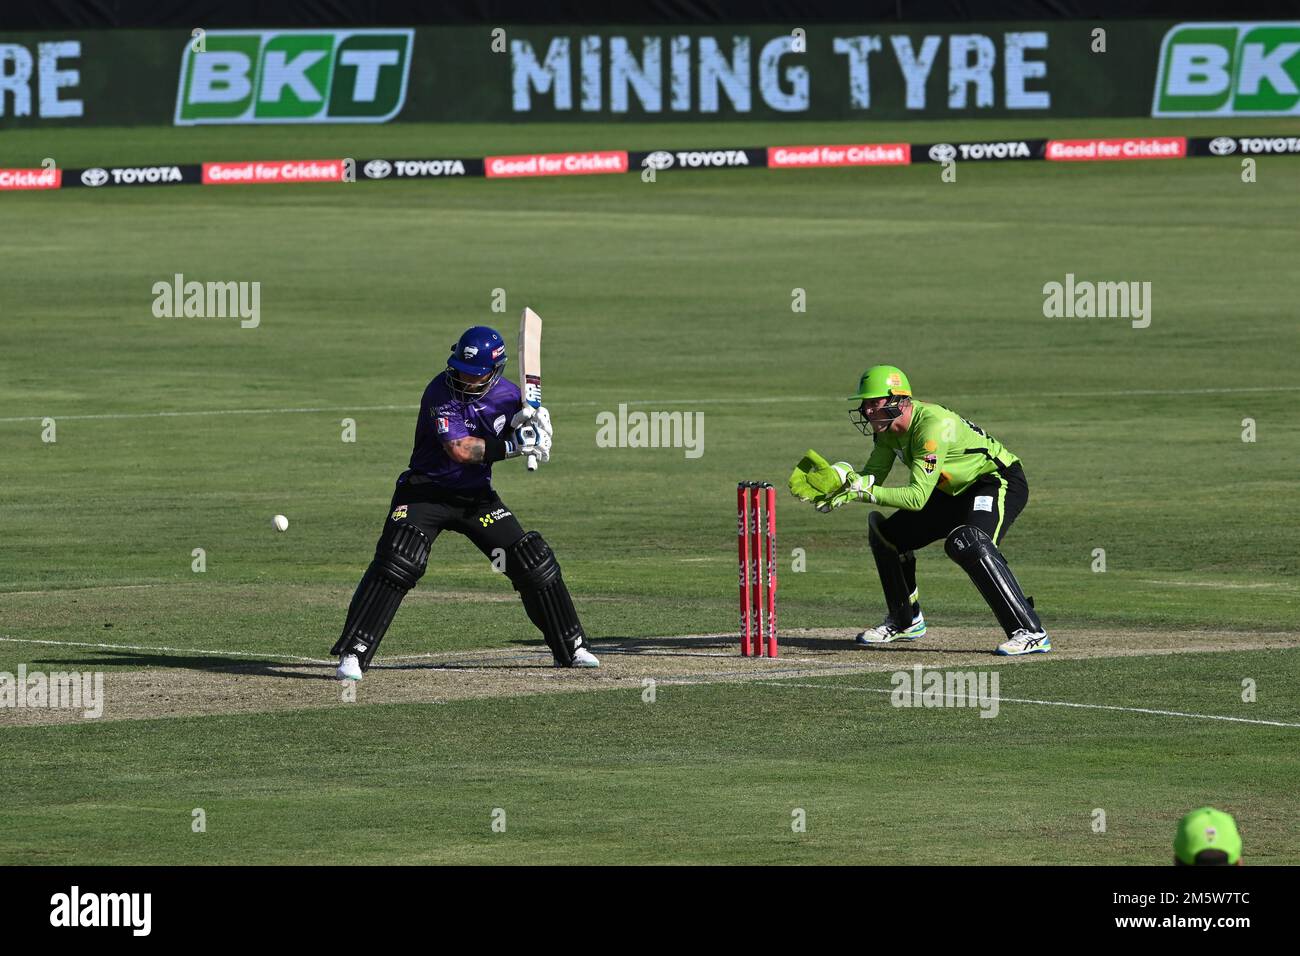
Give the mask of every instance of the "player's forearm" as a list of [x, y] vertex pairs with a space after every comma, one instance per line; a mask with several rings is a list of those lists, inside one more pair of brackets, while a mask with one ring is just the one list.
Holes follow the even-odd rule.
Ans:
[[892, 462], [885, 463], [883, 467], [873, 467], [870, 461], [864, 467], [861, 472], [864, 477], [871, 476], [877, 485], [883, 482], [888, 476], [890, 472]]
[[887, 448], [879, 444], [875, 444], [869, 458], [861, 470], [862, 475], [870, 475], [874, 477], [877, 483], [883, 482], [890, 472], [895, 461], [895, 455]]
[[933, 484], [925, 485], [914, 482], [904, 487], [884, 488], [876, 487], [871, 490], [877, 504], [912, 511], [918, 511], [923, 508], [934, 488]]
[[449, 456], [459, 463], [483, 463], [486, 451], [486, 443], [483, 438], [473, 437], [467, 437], [447, 442], [445, 446]]
[[514, 442], [493, 436], [488, 439], [471, 436], [444, 443], [449, 456], [458, 463], [489, 464], [504, 459], [518, 456], [520, 451]]

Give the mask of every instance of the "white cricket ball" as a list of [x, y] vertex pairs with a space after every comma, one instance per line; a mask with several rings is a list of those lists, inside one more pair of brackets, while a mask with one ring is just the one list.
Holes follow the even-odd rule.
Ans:
[[272, 520], [272, 524], [275, 530], [282, 532], [286, 531], [289, 525], [287, 517], [277, 514]]

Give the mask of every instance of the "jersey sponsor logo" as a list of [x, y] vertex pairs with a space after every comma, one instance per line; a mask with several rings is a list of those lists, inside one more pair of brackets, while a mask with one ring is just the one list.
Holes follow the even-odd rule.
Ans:
[[506, 423], [506, 415], [499, 415], [494, 419], [493, 424], [494, 432], [499, 436], [502, 432]]
[[992, 496], [986, 496], [982, 495], [975, 497], [974, 501], [973, 510], [976, 511], [993, 512], [993, 500]]
[[399, 521], [407, 519], [408, 515], [408, 505], [404, 504], [394, 509], [390, 517], [394, 521]]
[[449, 432], [450, 428], [449, 419], [445, 417], [436, 417], [436, 429], [439, 434], [445, 434]]
[[486, 527], [491, 525], [497, 521], [505, 518], [511, 516], [511, 512], [505, 508], [498, 508], [486, 514], [479, 516], [479, 520], [482, 526]]

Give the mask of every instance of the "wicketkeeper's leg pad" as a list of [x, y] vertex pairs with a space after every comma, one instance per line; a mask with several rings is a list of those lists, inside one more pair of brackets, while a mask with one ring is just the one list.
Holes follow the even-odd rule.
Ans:
[[868, 518], [870, 547], [875, 560], [890, 617], [894, 624], [901, 630], [911, 627], [914, 615], [911, 597], [913, 588], [908, 585], [906, 567], [910, 561], [913, 581], [915, 577], [915, 555], [911, 552], [901, 552], [883, 535], [881, 526], [885, 520], [879, 512], [871, 511]]
[[1030, 600], [1025, 595], [1003, 556], [986, 532], [971, 525], [962, 525], [953, 530], [947, 537], [945, 547], [946, 554], [966, 572], [991, 609], [1009, 638], [1017, 629], [1027, 629], [1037, 632], [1042, 631], [1041, 622]]
[[558, 663], [564, 666], [572, 666], [575, 651], [585, 644], [585, 634], [553, 551], [538, 532], [530, 531], [508, 548], [506, 569], [514, 587], [519, 593], [529, 618], [540, 631]]
[[390, 625], [398, 607], [407, 592], [415, 586], [425, 572], [432, 543], [423, 530], [410, 523], [389, 521], [382, 534], [373, 560], [354, 593], [343, 632], [331, 651], [334, 655], [356, 654], [363, 670], [368, 669], [376, 649]]

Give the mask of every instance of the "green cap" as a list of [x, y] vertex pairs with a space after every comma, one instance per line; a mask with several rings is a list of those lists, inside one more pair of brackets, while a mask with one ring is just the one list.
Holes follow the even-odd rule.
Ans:
[[869, 368], [861, 377], [857, 393], [847, 399], [853, 401], [859, 401], [894, 396], [910, 396], [912, 392], [907, 376], [897, 367], [889, 365], [879, 365]]
[[1206, 850], [1217, 850], [1226, 853], [1229, 865], [1236, 865], [1241, 858], [1242, 844], [1233, 816], [1209, 807], [1202, 807], [1186, 815], [1179, 823], [1174, 842], [1175, 857], [1185, 865], [1196, 865], [1197, 855]]

